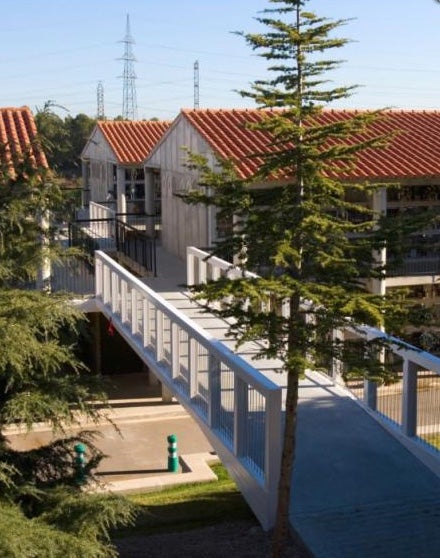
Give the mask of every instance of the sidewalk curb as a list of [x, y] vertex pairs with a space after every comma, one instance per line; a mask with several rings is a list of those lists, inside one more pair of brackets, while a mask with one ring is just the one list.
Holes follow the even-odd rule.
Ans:
[[[126, 409], [104, 409], [100, 417], [95, 422], [88, 417], [80, 417], [72, 423], [66, 424], [63, 427], [67, 433], [71, 433], [86, 429], [94, 430], [98, 431], [100, 427], [107, 426], [132, 423], [147, 422], [158, 420], [168, 420], [188, 418], [188, 413], [179, 404], [167, 407], [158, 407], [157, 409], [149, 407], [145, 407], [143, 411], [139, 411], [139, 408], [135, 408], [131, 411]], [[2, 433], [6, 436], [29, 435], [44, 432], [53, 432], [53, 428], [49, 424], [41, 422], [35, 422], [29, 430], [25, 425], [9, 425], [5, 426]]]
[[161, 475], [145, 477], [139, 477], [135, 479], [108, 482], [100, 486], [92, 488], [88, 491], [100, 494], [110, 492], [116, 492], [124, 494], [145, 491], [158, 491], [173, 485], [216, 481], [217, 477], [209, 465], [220, 461], [216, 454], [208, 453], [195, 453], [180, 456], [180, 460], [182, 473], [168, 473]]

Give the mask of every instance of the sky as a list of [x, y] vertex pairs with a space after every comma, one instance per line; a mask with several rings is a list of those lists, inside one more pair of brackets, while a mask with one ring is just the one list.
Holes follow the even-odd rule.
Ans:
[[[256, 20], [262, 10], [272, 6], [267, 0], [0, 0], [2, 15], [0, 22], [0, 107], [28, 105], [35, 112], [51, 100], [60, 116], [84, 113], [95, 118], [97, 112], [97, 85], [101, 80], [104, 90], [104, 109], [107, 119], [122, 114], [124, 42], [126, 18], [129, 14], [133, 44], [138, 119], [173, 119], [181, 109], [194, 107], [194, 63], [199, 63], [199, 108], [234, 108], [255, 106], [251, 100], [241, 97], [238, 91], [247, 90], [254, 80], [268, 78], [267, 63], [255, 54], [236, 31], [259, 32], [265, 29]], [[340, 68], [327, 76], [335, 85], [359, 85], [353, 96], [332, 106], [340, 108], [389, 108], [440, 109], [440, 70], [438, 54], [440, 49], [440, 4], [432, 0], [309, 0], [307, 10], [332, 19], [349, 19], [336, 35], [350, 39], [350, 43], [330, 56], [344, 60]]]

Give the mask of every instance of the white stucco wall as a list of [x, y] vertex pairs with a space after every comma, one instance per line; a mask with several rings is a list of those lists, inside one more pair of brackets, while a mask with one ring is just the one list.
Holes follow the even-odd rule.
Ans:
[[190, 151], [205, 155], [213, 166], [215, 159], [209, 145], [181, 114], [164, 139], [153, 151], [145, 163], [147, 167], [159, 168], [161, 173], [162, 211], [162, 244], [166, 250], [182, 258], [186, 257], [186, 246], [206, 247], [210, 245], [212, 234], [211, 214], [212, 210], [208, 211], [206, 207], [202, 205], [193, 206], [185, 203], [174, 195], [176, 192], [197, 187], [198, 181], [198, 172], [188, 170], [185, 166], [186, 155], [184, 149], [188, 147]]
[[90, 201], [101, 202], [107, 199], [108, 192], [113, 186], [113, 165], [118, 163], [112, 150], [109, 146], [101, 131], [96, 127], [82, 153], [82, 160], [89, 160], [90, 168], [90, 176], [88, 180], [88, 185], [90, 189]]

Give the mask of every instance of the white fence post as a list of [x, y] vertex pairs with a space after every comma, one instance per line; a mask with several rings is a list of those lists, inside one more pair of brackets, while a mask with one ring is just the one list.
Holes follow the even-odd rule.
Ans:
[[180, 373], [180, 337], [180, 329], [177, 324], [173, 323], [171, 325], [171, 357], [172, 361], [171, 366], [171, 370], [172, 378], [174, 379], [178, 377]]
[[403, 362], [403, 381], [402, 404], [402, 429], [406, 436], [413, 437], [417, 435], [417, 374], [418, 366], [407, 358], [405, 358]]
[[143, 347], [146, 348], [149, 346], [151, 337], [150, 314], [150, 307], [148, 299], [144, 298], [143, 303]]
[[221, 403], [221, 366], [219, 360], [210, 354], [209, 356], [208, 373], [208, 424], [211, 429], [215, 429], [219, 422]]
[[197, 347], [197, 343], [192, 337], [189, 341], [188, 351], [189, 351], [188, 359], [189, 375], [189, 394], [192, 399], [197, 393], [198, 368]]
[[[335, 383], [343, 384], [345, 382], [343, 381], [344, 363], [339, 359], [333, 356], [331, 363], [331, 377]], [[344, 341], [344, 332], [340, 329], [334, 329], [332, 335], [333, 339], [333, 343], [340, 342], [342, 346], [342, 344]]]
[[134, 336], [138, 331], [138, 317], [137, 313], [138, 307], [137, 292], [135, 288], [131, 288], [131, 331]]
[[190, 285], [194, 285], [195, 277], [194, 278], [194, 273], [195, 257], [191, 250], [188, 247], [187, 252], [187, 284]]
[[207, 261], [206, 261], [202, 259], [198, 259], [198, 282], [199, 284], [203, 284], [207, 282]]
[[103, 270], [103, 283], [102, 287], [103, 301], [104, 304], [108, 304], [110, 302], [111, 298], [110, 294], [111, 284], [111, 271], [109, 267], [105, 266]]
[[235, 372], [234, 377], [234, 453], [238, 458], [243, 454], [243, 450], [246, 446], [247, 434], [248, 401], [248, 394], [249, 386]]
[[364, 383], [364, 402], [367, 407], [375, 411], [377, 408], [377, 382], [371, 381], [365, 378]]
[[110, 301], [111, 305], [111, 309], [113, 313], [120, 313], [119, 289], [120, 278], [116, 273], [112, 272], [110, 274], [111, 282], [111, 286], [110, 290], [111, 294], [111, 299]]
[[127, 308], [128, 290], [127, 282], [123, 280], [124, 281], [121, 281], [121, 318], [122, 323], [126, 323], [128, 316]]
[[155, 309], [156, 319], [156, 344], [155, 348], [156, 356], [156, 361], [161, 362], [163, 358], [163, 342], [164, 338], [163, 333], [164, 322], [163, 315], [162, 311], [158, 309]]
[[98, 298], [102, 297], [103, 290], [103, 265], [102, 261], [98, 258], [97, 258], [95, 253], [95, 297]]

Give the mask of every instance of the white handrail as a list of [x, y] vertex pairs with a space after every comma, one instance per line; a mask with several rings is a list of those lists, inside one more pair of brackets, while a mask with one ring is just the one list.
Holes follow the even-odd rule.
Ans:
[[[432, 354], [417, 348], [376, 328], [366, 326], [346, 327], [351, 334], [368, 339], [383, 338], [389, 350], [402, 359], [402, 394], [400, 404], [401, 419], [396, 422], [400, 425], [403, 434], [409, 437], [413, 437], [417, 435], [418, 426], [417, 421], [417, 373], [420, 368], [440, 375], [440, 358]], [[192, 247], [187, 247], [187, 284], [196, 285], [204, 282], [208, 279], [216, 279], [226, 272], [230, 278], [241, 276], [248, 277], [256, 277], [251, 273], [241, 271], [230, 263], [216, 257], [212, 257], [205, 251]], [[374, 410], [376, 410], [376, 398], [374, 394], [374, 386], [368, 382], [368, 390], [366, 389], [364, 395], [364, 402]], [[336, 382], [339, 378], [339, 367], [335, 366], [330, 374]], [[438, 427], [440, 431], [440, 410], [438, 410]]]
[[440, 359], [439, 357], [428, 352], [417, 348], [410, 344], [394, 336], [388, 334], [376, 328], [368, 326], [362, 326], [356, 329], [357, 331], [368, 339], [374, 339], [383, 338], [393, 353], [416, 364], [422, 368], [427, 369], [440, 375]]
[[95, 255], [96, 285], [96, 300], [102, 312], [112, 319], [113, 324], [164, 384], [171, 390], [199, 422], [224, 462], [229, 466], [241, 489], [264, 528], [272, 527], [275, 519], [276, 491], [279, 475], [281, 443], [274, 443], [274, 439], [281, 441], [282, 421], [281, 388], [213, 337], [103, 252], [97, 251]]

